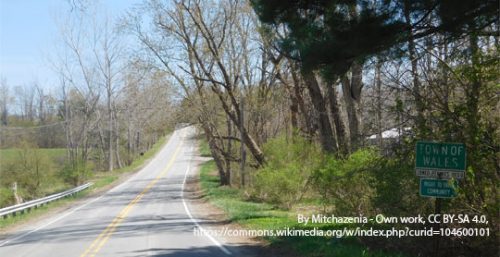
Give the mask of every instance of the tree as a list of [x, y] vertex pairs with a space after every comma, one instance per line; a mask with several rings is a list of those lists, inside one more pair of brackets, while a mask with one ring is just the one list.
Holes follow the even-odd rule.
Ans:
[[[287, 35], [281, 39], [279, 46], [283, 53], [300, 63], [310, 89], [310, 95], [314, 99], [317, 112], [324, 112], [322, 105], [323, 98], [316, 88], [310, 75], [312, 71], [321, 71], [322, 77], [331, 83], [341, 80], [348, 118], [351, 149], [357, 149], [360, 138], [360, 116], [359, 106], [362, 86], [362, 65], [369, 58], [384, 51], [392, 50], [397, 46], [407, 43], [413, 68], [414, 80], [414, 95], [417, 107], [417, 124], [423, 130], [422, 104], [416, 71], [415, 40], [443, 32], [451, 37], [458, 37], [475, 29], [481, 30], [496, 21], [499, 6], [493, 1], [463, 1], [455, 6], [454, 1], [415, 1], [399, 0], [387, 2], [347, 1], [274, 1], [252, 0], [252, 5], [260, 19], [278, 30], [283, 25], [287, 30]], [[334, 143], [326, 125], [322, 123], [326, 118], [319, 119], [321, 140], [324, 150], [331, 151]], [[351, 71], [351, 79], [346, 78], [347, 71]], [[330, 98], [333, 106], [335, 105], [334, 98]], [[468, 25], [472, 23], [477, 25], [473, 28]]]
[[[63, 86], [68, 88], [63, 91], [67, 93], [78, 93], [85, 101], [85, 109], [82, 114], [86, 117], [82, 123], [84, 135], [82, 139], [86, 144], [100, 145], [101, 155], [106, 155], [107, 171], [113, 170], [115, 165], [122, 166], [120, 155], [120, 139], [118, 133], [120, 124], [117, 119], [118, 114], [117, 107], [117, 99], [120, 89], [123, 85], [122, 81], [125, 64], [125, 49], [118, 30], [112, 26], [110, 18], [101, 12], [94, 11], [98, 6], [89, 5], [73, 14], [61, 26], [61, 34], [63, 45], [58, 69], [61, 73]], [[97, 134], [99, 139], [95, 142], [87, 141], [90, 134]], [[76, 114], [75, 110], [70, 110], [66, 115]], [[67, 126], [77, 124], [71, 120]], [[73, 141], [75, 134], [67, 140]], [[104, 99], [104, 107], [100, 104]], [[77, 143], [77, 147], [83, 145]]]
[[[220, 101], [221, 107], [243, 136], [245, 144], [259, 165], [264, 163], [264, 156], [254, 137], [250, 134], [246, 126], [240, 126], [240, 109], [238, 97], [246, 97], [240, 89], [242, 88], [254, 86], [253, 75], [244, 73], [253, 60], [247, 56], [251, 41], [246, 43], [243, 39], [248, 38], [249, 27], [237, 26], [243, 22], [249, 22], [248, 17], [239, 15], [238, 11], [249, 14], [249, 10], [244, 10], [245, 6], [239, 2], [225, 2], [216, 9], [218, 15], [208, 13], [209, 5], [216, 5], [212, 2], [206, 4], [199, 1], [178, 1], [175, 5], [175, 10], [169, 10], [159, 2], [153, 2], [154, 16], [161, 32], [165, 31], [169, 38], [179, 44], [188, 63], [177, 66], [180, 70], [190, 76], [192, 80], [203, 82], [204, 87], [209, 87]], [[151, 42], [151, 38], [143, 36], [143, 41], [165, 67], [170, 66], [166, 70], [174, 71], [165, 55], [164, 46], [160, 44]]]
[[1, 78], [0, 83], [0, 121], [2, 126], [7, 126], [9, 122], [8, 121], [9, 110], [8, 108], [10, 100], [9, 89], [7, 82], [5, 78]]
[[[115, 101], [116, 95], [120, 88], [121, 84], [119, 80], [124, 67], [122, 60], [123, 56], [123, 48], [121, 44], [119, 35], [110, 28], [109, 18], [105, 16], [103, 23], [99, 23], [99, 27], [94, 27], [93, 32], [95, 34], [96, 42], [93, 42], [93, 47], [92, 51], [94, 55], [97, 66], [97, 70], [100, 76], [100, 80], [98, 83], [104, 88], [106, 99], [106, 104], [108, 119], [108, 140], [107, 144], [108, 148], [108, 171], [113, 171], [115, 162], [117, 162], [119, 166], [121, 166], [118, 145], [117, 127]], [[113, 147], [116, 143], [116, 149]], [[115, 161], [114, 156], [116, 156], [116, 161]]]
[[[282, 41], [282, 47], [288, 54], [301, 61], [306, 69], [322, 69], [330, 79], [345, 74], [355, 61], [361, 62], [368, 57], [405, 42], [411, 31], [416, 31], [412, 38], [416, 39], [440, 32], [452, 34], [456, 36], [470, 31], [467, 25], [471, 22], [477, 23], [478, 28], [483, 28], [496, 21], [499, 8], [496, 1], [477, 1], [471, 0], [461, 1], [459, 5], [454, 1], [445, 0], [421, 1], [396, 0], [388, 2], [348, 1], [281, 1], [251, 0], [252, 4], [259, 17], [263, 22], [276, 25], [284, 24], [290, 31], [289, 36]], [[439, 18], [434, 25], [426, 24], [426, 19], [432, 14], [436, 14]], [[403, 13], [413, 18], [409, 25]]]

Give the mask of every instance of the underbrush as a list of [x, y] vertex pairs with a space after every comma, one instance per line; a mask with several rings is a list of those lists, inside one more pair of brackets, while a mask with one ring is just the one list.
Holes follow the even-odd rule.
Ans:
[[[305, 225], [297, 223], [297, 219], [298, 209], [293, 209], [281, 208], [273, 204], [262, 202], [251, 201], [245, 196], [244, 189], [237, 189], [219, 185], [219, 180], [215, 170], [215, 165], [213, 161], [208, 161], [201, 166], [200, 175], [200, 183], [206, 197], [210, 202], [224, 211], [230, 221], [236, 222], [242, 225], [247, 229], [262, 230], [282, 230], [287, 228], [294, 229], [311, 230], [315, 228], [324, 230], [331, 229], [343, 229], [344, 226], [340, 224], [311, 224]], [[318, 256], [330, 257], [337, 256], [357, 257], [361, 256], [372, 257], [389, 257], [404, 256], [399, 254], [377, 250], [372, 250], [364, 245], [356, 238], [316, 237], [269, 236], [263, 238], [270, 243], [270, 247], [281, 249], [285, 255], [293, 253], [303, 256], [309, 257]], [[310, 203], [302, 204], [302, 208], [318, 208], [318, 206], [311, 206]]]

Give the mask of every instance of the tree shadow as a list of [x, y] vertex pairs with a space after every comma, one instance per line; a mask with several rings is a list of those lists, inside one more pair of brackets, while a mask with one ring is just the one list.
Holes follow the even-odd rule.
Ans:
[[265, 247], [247, 244], [240, 244], [238, 245], [227, 245], [223, 246], [230, 252], [230, 255], [226, 253], [219, 247], [214, 245], [212, 246], [199, 247], [179, 248], [154, 248], [137, 251], [135, 251], [132, 253], [118, 253], [132, 257], [142, 257], [146, 256], [161, 257], [215, 257], [236, 256], [240, 257], [261, 256], [267, 256], [265, 253]]

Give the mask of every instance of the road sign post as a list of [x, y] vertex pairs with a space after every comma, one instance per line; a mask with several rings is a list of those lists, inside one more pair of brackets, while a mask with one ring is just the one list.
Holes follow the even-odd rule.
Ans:
[[[463, 179], [466, 166], [466, 149], [464, 144], [459, 143], [421, 142], [416, 143], [415, 171], [417, 176], [421, 177], [419, 190], [422, 197], [431, 197], [435, 198], [435, 214], [441, 214], [441, 198], [451, 198], [456, 196], [456, 180], [453, 180], [454, 184], [449, 179]], [[435, 254], [439, 257], [439, 243], [440, 239], [438, 236], [435, 241]], [[440, 229], [440, 223], [434, 224], [436, 230]]]

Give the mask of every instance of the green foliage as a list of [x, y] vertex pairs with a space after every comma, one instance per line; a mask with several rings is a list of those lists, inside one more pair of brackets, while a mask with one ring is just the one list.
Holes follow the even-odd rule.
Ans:
[[321, 238], [313, 237], [286, 237], [273, 240], [272, 246], [273, 245], [280, 247], [293, 249], [300, 256], [323, 257], [399, 257], [406, 256], [401, 254], [367, 249], [366, 247], [361, 246], [355, 238], [343, 239], [320, 237]]
[[318, 169], [323, 161], [323, 156], [318, 146], [297, 136], [289, 139], [283, 136], [270, 140], [263, 148], [267, 159], [267, 163], [262, 169], [258, 170], [253, 180], [253, 195], [257, 198], [285, 207], [289, 208], [301, 198], [307, 190], [309, 185], [312, 173], [314, 170]]
[[357, 215], [361, 213], [368, 215], [371, 209], [371, 201], [374, 194], [374, 191], [370, 184], [371, 180], [371, 170], [380, 158], [379, 154], [374, 148], [365, 148], [357, 151], [352, 154], [346, 159], [339, 159], [329, 156], [323, 166], [317, 169], [314, 174], [314, 189], [320, 194], [324, 207], [333, 206], [335, 211], [344, 215]]
[[15, 204], [14, 194], [13, 194], [12, 190], [8, 189], [9, 188], [0, 187], [0, 206], [9, 206]]
[[[498, 186], [500, 182], [498, 175], [500, 171], [499, 160], [500, 143], [499, 130], [500, 125], [498, 83], [500, 77], [498, 51], [498, 45], [491, 45], [483, 46], [484, 41], [472, 32], [467, 38], [468, 51], [452, 53], [447, 61], [451, 65], [441, 67], [439, 78], [443, 81], [447, 81], [446, 87], [441, 84], [430, 84], [434, 92], [427, 97], [426, 101], [430, 103], [426, 108], [427, 130], [431, 132], [427, 139], [443, 142], [460, 142], [465, 144], [467, 152], [466, 159], [467, 167], [464, 179], [459, 181], [458, 194], [455, 198], [443, 201], [442, 211], [446, 213], [459, 213], [472, 215], [480, 213], [488, 217], [490, 228], [496, 228], [499, 223], [499, 215]], [[420, 199], [409, 188], [404, 188], [407, 197], [396, 205], [397, 209], [393, 207], [392, 212], [399, 211], [417, 210], [424, 213], [432, 211], [432, 201], [428, 199]], [[496, 251], [496, 236], [485, 238], [468, 238], [467, 242], [462, 244], [475, 249], [477, 255], [486, 256]], [[399, 184], [403, 186], [411, 185], [414, 190], [418, 189], [417, 181], [402, 177]], [[411, 161], [401, 157], [400, 166], [411, 170]], [[379, 201], [381, 205], [389, 199], [389, 193], [386, 198]], [[388, 166], [396, 167], [397, 163]], [[417, 135], [423, 133], [416, 131]], [[391, 207], [386, 210], [391, 211]]]
[[[117, 169], [111, 172], [96, 172], [92, 177], [91, 181], [94, 182], [92, 189], [94, 190], [102, 188], [116, 181], [119, 177], [125, 173], [136, 171], [149, 159], [157, 153], [168, 138], [168, 136], [161, 138], [152, 148], [143, 155], [135, 160], [131, 165], [121, 169]], [[76, 194], [40, 207], [22, 215], [10, 216], [8, 218], [0, 220], [0, 229], [14, 225], [24, 221], [44, 214], [53, 208], [63, 206], [77, 198], [88, 195], [91, 191], [86, 190]], [[8, 206], [15, 203], [14, 197], [10, 185], [4, 186], [5, 178], [9, 177], [3, 172], [6, 164], [13, 163], [18, 153], [19, 149], [2, 149], [0, 153], [2, 168], [0, 171], [1, 184], [0, 191], [0, 207]], [[74, 181], [68, 166], [61, 168], [57, 164], [55, 169], [51, 170], [47, 178], [46, 182], [41, 189], [44, 195], [50, 194], [67, 189], [68, 185], [62, 182], [62, 173], [68, 172], [69, 182]], [[36, 149], [56, 163], [60, 162], [65, 164], [64, 158], [66, 153], [65, 149]], [[23, 197], [26, 195], [21, 187], [18, 192]], [[90, 170], [91, 166], [85, 166]], [[28, 197], [23, 200], [30, 200]]]
[[266, 218], [272, 217], [274, 220], [271, 222], [286, 222], [287, 218], [286, 213], [280, 210], [276, 210], [272, 205], [265, 203], [257, 203], [247, 201], [240, 190], [224, 186], [220, 186], [219, 177], [214, 172], [216, 169], [214, 161], [210, 161], [203, 164], [200, 171], [200, 183], [205, 195], [213, 204], [222, 209], [227, 213], [230, 220], [244, 223], [251, 226], [258, 226], [268, 224]]
[[204, 137], [203, 139], [199, 140], [200, 144], [199, 146], [200, 148], [200, 152], [201, 156], [206, 157], [210, 157], [212, 156], [211, 153], [208, 143]]
[[457, 1], [436, 1], [420, 0], [408, 1], [400, 0], [375, 2], [361, 1], [313, 1], [291, 0], [286, 1], [278, 0], [251, 0], [252, 6], [262, 22], [276, 26], [283, 25], [287, 27], [288, 34], [281, 41], [281, 48], [295, 59], [301, 61], [303, 68], [311, 70], [322, 70], [325, 78], [336, 78], [346, 72], [354, 61], [363, 62], [366, 58], [390, 49], [406, 42], [412, 27], [408, 28], [404, 13], [406, 10], [411, 19], [424, 21], [431, 11], [434, 17], [432, 29], [425, 29], [419, 28], [419, 33], [413, 36], [417, 38], [431, 35], [435, 33], [449, 32], [453, 35], [461, 35], [465, 27], [472, 23], [477, 24], [477, 28], [483, 28], [495, 21], [499, 8], [495, 1], [485, 1], [465, 0], [456, 5]]
[[346, 215], [357, 215], [362, 212], [367, 216], [369, 211], [373, 209], [371, 201], [375, 194], [375, 190], [372, 186], [373, 180], [373, 170], [377, 165], [381, 157], [378, 152], [373, 148], [360, 149], [345, 159], [340, 159], [331, 155], [324, 154], [317, 145], [297, 136], [291, 139], [281, 136], [268, 142], [263, 148], [268, 161], [264, 167], [257, 171], [254, 177], [251, 191], [254, 198], [273, 204], [277, 204], [281, 207], [290, 208], [301, 201], [303, 196], [307, 194], [314, 198], [319, 195], [324, 208], [333, 207], [336, 212]]
[[381, 213], [388, 216], [411, 216], [417, 213], [430, 213], [432, 207], [426, 199], [419, 196], [419, 178], [415, 176], [415, 171], [413, 158], [395, 157], [393, 158], [387, 158], [380, 160], [377, 164], [371, 171], [371, 175], [373, 178], [372, 186], [375, 194], [372, 200], [372, 205]]
[[13, 183], [16, 182], [18, 189], [18, 195], [26, 201], [32, 199], [48, 194], [66, 189], [67, 185], [58, 177], [58, 171], [62, 166], [65, 161], [65, 149], [41, 149], [24, 142], [23, 148], [15, 149], [0, 149], [0, 190], [2, 197], [0, 200], [0, 207], [11, 205], [15, 203], [12, 188]]
[[40, 196], [44, 193], [43, 189], [53, 174], [54, 167], [55, 165], [52, 159], [42, 150], [23, 142], [23, 148], [14, 151], [10, 150], [10, 156], [2, 156], [2, 169], [1, 174], [2, 178], [1, 182], [3, 187], [10, 189], [13, 183], [17, 183], [19, 194], [22, 198], [29, 199], [35, 198]]
[[[231, 221], [235, 221], [242, 225], [246, 228], [260, 230], [265, 229], [272, 230], [283, 229], [287, 227], [291, 228], [300, 226], [296, 220], [296, 213], [292, 210], [287, 210], [276, 208], [267, 203], [263, 203], [251, 202], [243, 195], [243, 189], [228, 188], [227, 186], [219, 186], [219, 179], [215, 171], [215, 165], [212, 160], [203, 164], [200, 171], [200, 184], [206, 198], [213, 204], [223, 210]], [[265, 239], [274, 247], [285, 249], [289, 252], [297, 253], [301, 256], [310, 257], [322, 256], [326, 257], [343, 256], [390, 257], [403, 256], [398, 254], [372, 250], [364, 246], [357, 240], [353, 238], [341, 239], [322, 237], [266, 237]], [[311, 229], [319, 224], [314, 224], [306, 229]], [[332, 229], [331, 226], [324, 229]]]
[[70, 163], [66, 164], [64, 168], [59, 172], [60, 177], [67, 183], [71, 185], [76, 186], [81, 184], [91, 177], [93, 168], [92, 167], [92, 163], [90, 162], [86, 162], [76, 161], [76, 163]]

